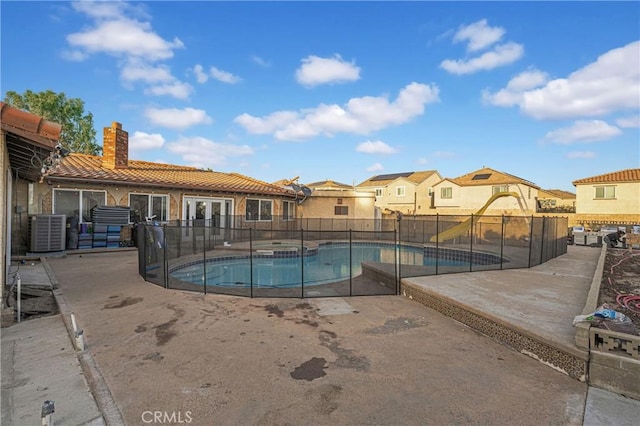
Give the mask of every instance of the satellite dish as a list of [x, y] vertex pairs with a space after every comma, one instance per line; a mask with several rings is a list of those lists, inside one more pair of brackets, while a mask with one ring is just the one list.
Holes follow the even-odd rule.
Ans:
[[311, 195], [312, 191], [313, 190], [306, 186], [302, 186], [301, 189], [303, 193], [305, 196], [305, 198]]
[[295, 192], [299, 192], [301, 190], [301, 186], [297, 184], [293, 183], [289, 185]]

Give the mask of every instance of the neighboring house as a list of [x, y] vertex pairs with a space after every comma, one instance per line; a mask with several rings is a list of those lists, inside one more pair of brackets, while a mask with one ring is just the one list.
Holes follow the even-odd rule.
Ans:
[[46, 176], [44, 183], [35, 188], [31, 210], [35, 213], [49, 213], [70, 215], [78, 215], [80, 223], [91, 222], [91, 209], [96, 206], [130, 206], [130, 223], [143, 221], [145, 217], [154, 216], [160, 222], [231, 226], [233, 216], [240, 216], [242, 221], [259, 222], [269, 222], [276, 219], [291, 220], [295, 218], [296, 195], [293, 191], [236, 173], [226, 173], [202, 170], [192, 167], [132, 160], [128, 159], [128, 133], [122, 129], [120, 123], [114, 122], [111, 127], [104, 127], [103, 157], [73, 153], [66, 157], [54, 171]]
[[27, 206], [28, 200], [27, 184], [39, 181], [42, 172], [55, 163], [58, 154], [57, 145], [61, 130], [61, 125], [47, 121], [41, 117], [12, 107], [0, 101], [1, 127], [0, 162], [0, 271], [3, 289], [7, 281], [12, 252], [23, 254], [26, 248], [28, 225]]
[[344, 184], [329, 180], [320, 182], [316, 182], [304, 185], [312, 190], [311, 194], [300, 202], [298, 206], [298, 218], [323, 218], [346, 219], [373, 219], [379, 217], [375, 206], [376, 200], [374, 193], [367, 191], [362, 191], [355, 188], [351, 185]]
[[434, 170], [388, 174], [374, 176], [356, 186], [356, 190], [374, 192], [376, 199], [375, 205], [385, 213], [398, 212], [410, 215], [436, 214], [433, 209], [432, 187], [443, 178]]
[[492, 196], [498, 193], [511, 192], [518, 194], [519, 198], [511, 197], [505, 197], [499, 198], [489, 205], [483, 214], [490, 215], [533, 215], [536, 211], [536, 205], [540, 188], [531, 182], [510, 174], [483, 167], [483, 168], [456, 178], [446, 178], [433, 185], [435, 209], [430, 214], [443, 214], [447, 215], [458, 214], [473, 214], [482, 208]]
[[636, 169], [627, 169], [576, 180], [572, 183], [576, 188], [576, 216], [575, 221], [591, 228], [599, 227], [597, 225], [618, 224], [640, 225], [640, 168]]
[[550, 189], [546, 190], [538, 190], [538, 200], [537, 211], [540, 213], [575, 213], [576, 203], [576, 194], [566, 191], [558, 189]]

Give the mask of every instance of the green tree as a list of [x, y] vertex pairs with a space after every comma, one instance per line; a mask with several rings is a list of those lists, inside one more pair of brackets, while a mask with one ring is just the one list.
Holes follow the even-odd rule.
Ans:
[[50, 90], [39, 92], [28, 90], [22, 94], [12, 91], [6, 92], [5, 103], [40, 116], [47, 120], [61, 124], [62, 128], [59, 142], [67, 149], [73, 152], [95, 155], [99, 155], [102, 149], [96, 142], [96, 132], [94, 128], [93, 115], [89, 112], [85, 114], [84, 107], [84, 101], [78, 98], [67, 98], [64, 93], [57, 93]]

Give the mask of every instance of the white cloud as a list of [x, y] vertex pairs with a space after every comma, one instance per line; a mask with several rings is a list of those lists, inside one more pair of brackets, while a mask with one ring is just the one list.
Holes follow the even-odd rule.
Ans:
[[386, 155], [390, 154], [394, 154], [398, 151], [384, 142], [377, 140], [379, 141], [368, 141], [361, 143], [356, 147], [356, 151], [358, 152], [370, 154], [382, 154]]
[[567, 158], [572, 159], [588, 159], [595, 158], [596, 154], [592, 151], [574, 151], [567, 153]]
[[360, 79], [360, 68], [353, 63], [346, 62], [337, 54], [330, 58], [322, 58], [317, 56], [311, 55], [306, 58], [302, 59], [302, 65], [296, 72], [296, 79], [300, 84], [310, 87], [322, 84], [333, 83], [342, 83], [356, 81]]
[[429, 163], [429, 161], [428, 159], [424, 157], [421, 157], [416, 160], [416, 162], [417, 164], [424, 165]]
[[467, 60], [461, 59], [454, 60], [448, 59], [441, 62], [440, 67], [444, 69], [450, 73], [460, 75], [473, 73], [484, 70], [489, 70], [515, 62], [522, 57], [524, 53], [524, 49], [522, 45], [513, 42], [509, 42], [505, 44], [497, 46], [492, 50], [481, 55]]
[[240, 82], [241, 78], [228, 72], [219, 69], [214, 66], [210, 67], [210, 75], [217, 80], [226, 83], [230, 84], [234, 84]]
[[128, 86], [135, 82], [154, 85], [145, 90], [145, 94], [158, 95], [169, 95], [183, 100], [192, 92], [192, 87], [177, 80], [166, 65], [151, 65], [157, 62], [171, 59], [174, 55], [174, 50], [185, 47], [180, 39], [166, 40], [152, 29], [145, 5], [136, 3], [116, 2], [82, 2], [72, 3], [73, 9], [92, 18], [93, 24], [80, 31], [67, 35], [66, 40], [71, 48], [62, 52], [62, 56], [68, 60], [79, 61], [86, 59], [93, 54], [106, 54], [118, 58], [117, 66], [120, 68], [123, 85]]
[[145, 89], [143, 93], [150, 95], [159, 96], [168, 95], [174, 97], [178, 99], [187, 99], [193, 91], [193, 88], [190, 84], [177, 81], [167, 84], [152, 86]]
[[88, 58], [90, 56], [87, 54], [79, 50], [63, 50], [61, 53], [61, 57], [64, 59], [74, 62], [81, 62]]
[[173, 57], [173, 50], [184, 47], [183, 43], [177, 38], [172, 41], [167, 41], [152, 31], [151, 26], [148, 22], [141, 22], [122, 17], [116, 19], [100, 22], [94, 27], [81, 32], [71, 34], [66, 37], [69, 44], [75, 48], [84, 50], [88, 53], [106, 53], [118, 56], [132, 56], [142, 58], [149, 61], [163, 60]]
[[632, 116], [620, 118], [616, 120], [616, 124], [620, 127], [625, 128], [636, 128], [640, 127], [640, 115], [635, 115], [637, 116]]
[[476, 51], [481, 50], [495, 43], [502, 38], [506, 31], [500, 27], [491, 27], [487, 25], [487, 19], [483, 19], [467, 26], [463, 26], [454, 34], [453, 42], [468, 41], [467, 48], [468, 51]]
[[161, 148], [164, 144], [165, 141], [162, 135], [157, 133], [151, 134], [139, 131], [135, 131], [133, 135], [129, 137], [129, 149], [133, 151], [138, 151]]
[[118, 18], [122, 15], [130, 4], [118, 1], [102, 1], [98, 2], [78, 1], [79, 2], [74, 2], [70, 5], [77, 11], [83, 13], [96, 19], [101, 19]]
[[367, 168], [366, 167], [366, 171], [370, 172], [374, 172], [383, 171], [384, 169], [383, 165], [379, 163], [375, 163]]
[[208, 79], [209, 77], [204, 71], [202, 65], [198, 64], [196, 64], [193, 69], [193, 71], [196, 77], [197, 82], [203, 84], [201, 83], [205, 83]]
[[179, 129], [185, 129], [192, 126], [212, 123], [212, 119], [208, 116], [204, 110], [189, 108], [179, 109], [171, 108], [167, 109], [149, 108], [145, 111], [144, 115], [155, 125], [168, 128]]
[[548, 81], [548, 75], [545, 73], [536, 69], [530, 69], [519, 74], [510, 80], [505, 88], [495, 93], [491, 93], [486, 88], [482, 93], [482, 98], [485, 103], [497, 106], [511, 106], [516, 105], [522, 102], [524, 97], [524, 93], [528, 90], [534, 89], [543, 85]]
[[566, 78], [552, 80], [543, 87], [535, 90], [525, 92], [519, 106], [524, 113], [537, 119], [560, 119], [603, 116], [618, 111], [640, 108], [640, 41], [636, 41], [623, 47], [610, 50], [599, 57], [596, 61], [573, 73]]
[[305, 109], [298, 111], [279, 111], [261, 118], [252, 116], [246, 113], [236, 117], [233, 121], [244, 127], [247, 132], [255, 134], [265, 134], [272, 133], [277, 140], [303, 140], [323, 134], [329, 136], [339, 133], [365, 134], [394, 125], [402, 124], [424, 113], [425, 105], [439, 101], [438, 95], [439, 89], [435, 84], [427, 85], [413, 82], [403, 88], [396, 99], [391, 102], [385, 97], [373, 97], [369, 96], [350, 99], [344, 107], [334, 104], [321, 104], [315, 108]]
[[453, 152], [449, 151], [435, 151], [432, 155], [433, 158], [438, 158], [449, 159], [457, 157], [455, 156], [457, 155]]
[[622, 130], [615, 126], [612, 126], [605, 122], [600, 120], [593, 120], [589, 121], [581, 120], [575, 122], [572, 126], [558, 129], [547, 133], [544, 138], [545, 141], [561, 144], [586, 143], [604, 141], [622, 134]]
[[252, 55], [250, 58], [253, 62], [264, 68], [267, 68], [271, 66], [271, 64], [267, 61], [260, 57], [256, 55]]
[[126, 82], [142, 81], [146, 83], [150, 83], [169, 82], [174, 80], [174, 79], [168, 66], [164, 65], [151, 65], [143, 61], [136, 58], [132, 58], [125, 63], [121, 70], [121, 78]]
[[228, 165], [231, 158], [236, 157], [250, 156], [254, 154], [253, 149], [247, 145], [237, 145], [215, 142], [202, 137], [182, 137], [176, 141], [168, 144], [167, 149], [171, 152], [180, 156], [185, 161], [196, 167], [204, 168], [209, 167], [213, 168]]

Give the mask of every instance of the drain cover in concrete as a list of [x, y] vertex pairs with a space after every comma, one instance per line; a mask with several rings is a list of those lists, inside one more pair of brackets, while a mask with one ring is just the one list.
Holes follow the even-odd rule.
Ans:
[[349, 314], [353, 313], [353, 309], [344, 299], [338, 298], [331, 298], [327, 299], [315, 299], [309, 302], [313, 307], [317, 309], [318, 315], [323, 316]]

